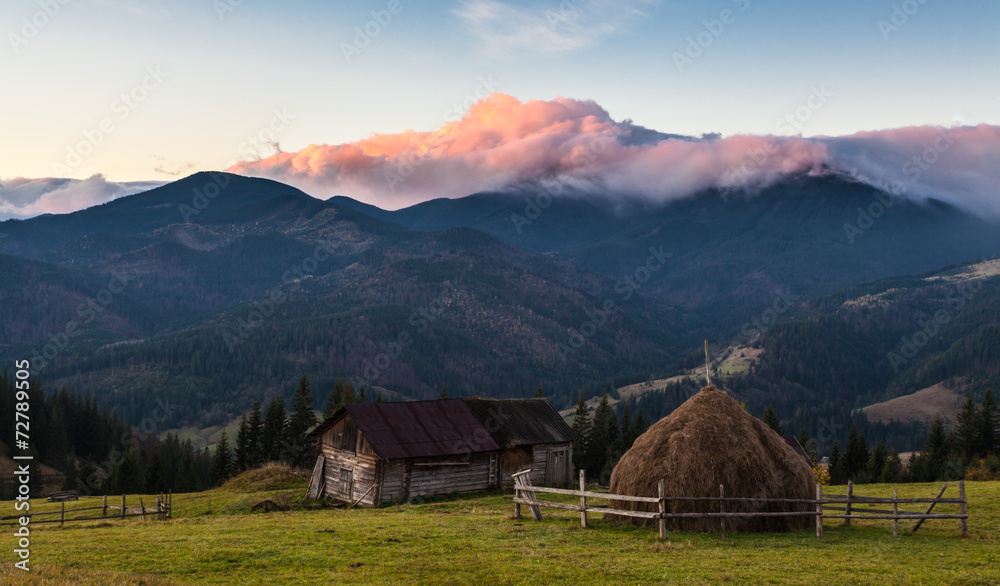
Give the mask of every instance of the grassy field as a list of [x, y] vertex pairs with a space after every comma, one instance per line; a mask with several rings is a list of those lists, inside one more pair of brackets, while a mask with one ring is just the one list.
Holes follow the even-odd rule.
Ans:
[[[823, 539], [811, 531], [789, 534], [706, 534], [669, 533], [667, 541], [660, 542], [654, 529], [615, 526], [598, 521], [581, 530], [578, 515], [546, 508], [544, 522], [513, 518], [510, 494], [486, 494], [376, 509], [306, 509], [302, 496], [305, 481], [299, 478], [271, 478], [263, 482], [250, 481], [200, 494], [174, 495], [174, 520], [164, 522], [133, 520], [34, 527], [31, 544], [33, 569], [30, 579], [12, 567], [13, 536], [7, 537], [2, 569], [3, 584], [304, 584], [353, 583], [536, 584], [559, 583], [680, 583], [731, 582], [825, 584], [855, 583], [1000, 584], [1000, 482], [968, 482], [970, 537], [961, 539], [957, 521], [928, 521], [918, 533], [892, 538], [891, 522], [866, 522], [847, 528], [836, 522], [827, 522]], [[293, 508], [287, 512], [252, 513], [250, 507], [266, 498]], [[934, 496], [938, 485], [900, 485], [900, 496]], [[855, 493], [874, 496], [891, 495], [892, 486], [858, 486]], [[0, 503], [0, 514], [12, 514], [12, 502]]]

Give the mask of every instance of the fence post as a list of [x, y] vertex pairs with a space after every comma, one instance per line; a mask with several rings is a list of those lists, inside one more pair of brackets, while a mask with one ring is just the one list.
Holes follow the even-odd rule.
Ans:
[[894, 490], [893, 493], [893, 534], [894, 538], [898, 538], [898, 528], [899, 520], [898, 515], [899, 513], [898, 508], [897, 491]]
[[[582, 508], [581, 513], [581, 527], [586, 529], [587, 525], [586, 495], [581, 495], [580, 502]], [[579, 475], [580, 490], [585, 491], [586, 489], [585, 470], [581, 469]]]
[[64, 526], [65, 508], [65, 502], [64, 500], [61, 504], [60, 522], [60, 526]]
[[816, 537], [822, 537], [823, 533], [823, 517], [822, 513], [823, 491], [822, 485], [817, 483], [816, 494]]
[[658, 508], [660, 516], [659, 519], [659, 539], [662, 540], [666, 539], [666, 520], [664, 516], [666, 513], [665, 488], [665, 482], [662, 478], [658, 483]]
[[959, 480], [959, 498], [961, 499], [960, 508], [960, 512], [963, 516], [960, 521], [962, 536], [967, 537], [968, 536], [967, 523], [967, 502], [965, 490], [964, 480]]
[[121, 506], [121, 517], [124, 519], [126, 515], [126, 495], [122, 493]]
[[143, 502], [142, 498], [140, 496], [140, 510], [141, 516], [143, 521], [146, 521], [146, 513]]
[[107, 501], [107, 495], [103, 495], [103, 502], [102, 517], [107, 517], [107, 506], [108, 508]]
[[853, 482], [849, 480], [848, 485], [846, 502], [845, 513], [845, 526], [850, 526], [851, 522], [850, 515], [851, 517], [851, 501], [853, 494]]
[[[721, 535], [722, 539], [725, 539], [725, 528], [726, 530], [725, 516], [720, 516], [721, 531]], [[724, 485], [720, 484], [719, 491], [720, 489], [720, 497], [725, 499]], [[720, 512], [725, 514], [725, 501], [720, 501]]]

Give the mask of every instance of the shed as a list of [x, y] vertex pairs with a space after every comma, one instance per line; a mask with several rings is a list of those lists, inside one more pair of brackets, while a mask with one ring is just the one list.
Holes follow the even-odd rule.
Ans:
[[500, 400], [473, 398], [390, 403], [357, 403], [344, 405], [309, 434], [316, 442], [317, 458], [308, 492], [309, 497], [331, 496], [370, 506], [419, 497], [456, 492], [474, 492], [505, 485], [505, 471], [512, 466], [532, 468], [537, 460], [540, 466], [532, 481], [564, 485], [572, 474], [572, 432], [545, 400]]

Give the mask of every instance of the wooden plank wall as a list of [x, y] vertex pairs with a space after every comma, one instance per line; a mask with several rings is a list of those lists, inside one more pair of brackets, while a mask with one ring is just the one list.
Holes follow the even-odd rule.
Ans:
[[423, 464], [432, 464], [436, 462], [449, 462], [459, 460], [458, 457], [424, 458], [413, 459], [410, 477], [408, 498], [456, 492], [474, 492], [489, 489], [490, 461], [490, 453], [477, 453], [468, 458], [468, 465], [451, 465], [429, 466]]

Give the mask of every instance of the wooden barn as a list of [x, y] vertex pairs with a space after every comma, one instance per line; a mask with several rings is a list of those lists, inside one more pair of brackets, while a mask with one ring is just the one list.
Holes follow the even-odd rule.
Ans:
[[532, 483], [567, 487], [572, 477], [572, 432], [553, 408], [544, 399], [506, 400], [469, 398], [407, 402], [346, 404], [309, 434], [316, 442], [317, 457], [308, 491], [310, 498], [329, 496], [369, 506], [452, 492], [473, 492], [511, 484], [510, 473], [532, 467]]

